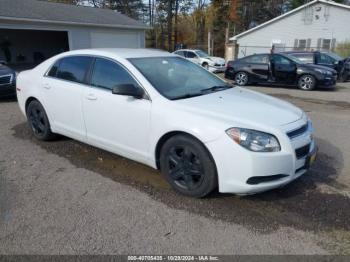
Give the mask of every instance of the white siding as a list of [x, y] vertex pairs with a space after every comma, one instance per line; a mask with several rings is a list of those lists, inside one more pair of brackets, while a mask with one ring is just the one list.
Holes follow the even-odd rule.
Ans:
[[[6, 20], [0, 20], [0, 28], [13, 29], [43, 30], [62, 31], [67, 31], [68, 33], [70, 50], [83, 49], [87, 48], [102, 47], [145, 47], [145, 30], [141, 29], [132, 29], [104, 28], [85, 26], [78, 26], [56, 25], [45, 23], [34, 23]], [[120, 39], [112, 45], [113, 41], [107, 39]], [[97, 39], [101, 36], [101, 40]], [[30, 43], [35, 45], [37, 43]], [[109, 45], [107, 45], [109, 41]]]
[[114, 47], [129, 48], [135, 48], [144, 47], [141, 42], [141, 32], [137, 30], [91, 30], [90, 34], [91, 40], [91, 48], [110, 48]]
[[[313, 19], [311, 23], [305, 23], [304, 19], [304, 9], [283, 18], [249, 33], [238, 38], [237, 41], [240, 46], [238, 57], [242, 57], [251, 54], [265, 52], [269, 52], [272, 45], [273, 41], [283, 44], [290, 49], [294, 47], [294, 43], [295, 39], [311, 39], [311, 47], [316, 47], [318, 39], [321, 38], [330, 39], [335, 38], [338, 43], [342, 41], [350, 41], [350, 9], [343, 8], [324, 4], [322, 3], [317, 3], [311, 6]], [[329, 15], [327, 20], [325, 14], [325, 12], [327, 5], [329, 9], [328, 13]], [[316, 12], [316, 7], [321, 7], [321, 11]], [[318, 15], [318, 19], [316, 19], [316, 15]]]

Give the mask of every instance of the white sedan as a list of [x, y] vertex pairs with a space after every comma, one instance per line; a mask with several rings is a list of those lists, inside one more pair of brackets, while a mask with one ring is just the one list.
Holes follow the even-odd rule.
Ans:
[[17, 82], [17, 93], [20, 109], [26, 117], [35, 137], [41, 140], [50, 140], [60, 134], [123, 156], [161, 170], [167, 180], [176, 191], [195, 197], [203, 197], [218, 187], [219, 191], [240, 194], [251, 194], [283, 186], [305, 173], [315, 158], [316, 149], [312, 134], [312, 125], [306, 114], [300, 109], [286, 102], [242, 88], [232, 86], [201, 67], [176, 55], [161, 51], [142, 49], [92, 49], [63, 53], [48, 60], [31, 70], [20, 73]]
[[201, 50], [183, 49], [181, 49], [174, 52], [173, 53], [181, 56], [195, 63], [200, 65], [209, 71], [215, 73], [224, 72], [226, 69], [225, 64], [225, 60], [224, 58], [211, 56], [205, 52]]

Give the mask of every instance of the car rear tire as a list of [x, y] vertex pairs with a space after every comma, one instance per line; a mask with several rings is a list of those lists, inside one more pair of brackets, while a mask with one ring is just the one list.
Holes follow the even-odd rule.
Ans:
[[161, 171], [173, 189], [182, 194], [193, 197], [200, 198], [207, 195], [217, 187], [217, 173], [215, 164], [210, 154], [203, 144], [194, 138], [186, 135], [177, 135], [172, 137], [162, 146], [160, 154], [160, 165]]
[[52, 140], [56, 138], [56, 134], [54, 134], [51, 130], [50, 124], [46, 113], [43, 107], [39, 101], [35, 100], [34, 100], [29, 103], [29, 104], [26, 111], [28, 122], [29, 125], [35, 137], [40, 140], [47, 141]]
[[301, 76], [298, 81], [298, 85], [299, 89], [307, 91], [311, 91], [311, 90], [315, 89], [316, 85], [316, 80], [314, 76], [306, 74]]
[[202, 66], [207, 70], [209, 70], [209, 64], [207, 63], [203, 63]]
[[247, 85], [249, 81], [248, 74], [245, 72], [240, 72], [236, 73], [234, 80], [235, 80], [235, 84], [237, 84], [239, 86], [245, 86]]

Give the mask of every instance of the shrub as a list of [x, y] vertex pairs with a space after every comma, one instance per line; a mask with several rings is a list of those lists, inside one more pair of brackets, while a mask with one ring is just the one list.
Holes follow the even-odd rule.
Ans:
[[335, 51], [337, 54], [345, 58], [348, 57], [350, 57], [350, 41], [343, 41], [345, 42], [341, 42], [337, 44]]

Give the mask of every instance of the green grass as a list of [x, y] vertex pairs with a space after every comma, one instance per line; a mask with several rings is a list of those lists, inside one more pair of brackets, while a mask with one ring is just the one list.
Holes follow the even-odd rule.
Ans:
[[342, 42], [338, 43], [336, 49], [335, 48], [335, 53], [336, 53], [341, 56], [345, 58], [350, 56], [350, 42], [348, 41], [344, 42]]

